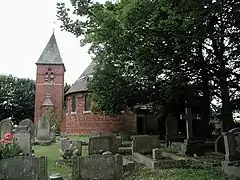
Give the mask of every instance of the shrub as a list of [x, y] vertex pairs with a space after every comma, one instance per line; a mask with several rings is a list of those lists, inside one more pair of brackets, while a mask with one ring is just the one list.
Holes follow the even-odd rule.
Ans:
[[20, 155], [21, 152], [22, 154], [22, 151], [19, 145], [15, 142], [14, 141], [13, 134], [9, 133], [8, 133], [6, 134], [5, 134], [3, 139], [1, 140], [0, 145], [0, 160], [3, 159], [16, 156]]

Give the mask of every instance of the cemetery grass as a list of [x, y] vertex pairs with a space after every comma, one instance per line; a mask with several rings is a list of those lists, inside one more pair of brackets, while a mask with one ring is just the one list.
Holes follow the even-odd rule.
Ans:
[[[141, 166], [137, 166], [136, 170], [130, 174], [125, 174], [125, 180], [147, 180], [145, 179], [154, 180], [232, 180], [234, 179], [225, 175], [221, 172], [220, 168], [217, 168], [206, 166], [199, 164], [195, 164], [188, 167], [189, 168], [179, 169], [175, 168], [171, 169], [161, 170], [152, 170]], [[65, 180], [71, 180], [71, 168], [66, 165], [56, 165], [56, 161], [60, 156], [59, 150], [60, 146], [60, 142], [58, 141], [50, 146], [34, 146], [35, 154], [37, 156], [47, 156], [48, 160], [48, 165], [49, 175], [56, 173], [60, 173]], [[88, 142], [88, 136], [70, 136], [70, 140], [80, 140]], [[87, 146], [83, 146], [83, 156], [88, 155]]]
[[[34, 146], [33, 148], [37, 157], [43, 156], [47, 156], [48, 162], [48, 171], [49, 169], [48, 175], [50, 175], [56, 173], [60, 173], [63, 177], [64, 179], [69, 180], [71, 179], [71, 169], [69, 166], [65, 165], [56, 165], [56, 161], [61, 157], [60, 154], [59, 150], [61, 146], [59, 141], [58, 141], [50, 146]], [[86, 142], [88, 141], [88, 137], [84, 136], [70, 136], [70, 139], [73, 140], [81, 140]], [[87, 146], [83, 146], [83, 152], [82, 150], [83, 156], [86, 156], [88, 152], [87, 151]]]

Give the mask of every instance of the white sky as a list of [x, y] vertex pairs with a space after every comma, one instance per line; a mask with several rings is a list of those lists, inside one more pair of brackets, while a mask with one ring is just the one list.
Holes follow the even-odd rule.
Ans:
[[[27, 77], [33, 79], [36, 77], [36, 67], [35, 63], [38, 59], [51, 36], [53, 31], [53, 27], [55, 27], [55, 34], [62, 58], [66, 68], [65, 78], [65, 82], [73, 84], [91, 61], [90, 55], [87, 53], [88, 47], [81, 47], [78, 39], [70, 33], [60, 30], [60, 22], [52, 23], [57, 20], [56, 13], [56, 4], [59, 0], [1, 0], [0, 5], [0, 22], [1, 26], [0, 31], [0, 74], [11, 74], [18, 77]], [[61, 2], [65, 2], [66, 4], [70, 4], [70, 0], [61, 0]]]

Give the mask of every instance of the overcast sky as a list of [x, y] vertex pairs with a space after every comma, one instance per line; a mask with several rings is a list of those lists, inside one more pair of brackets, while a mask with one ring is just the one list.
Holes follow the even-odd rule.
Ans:
[[35, 63], [38, 59], [51, 36], [53, 32], [53, 28], [55, 27], [55, 34], [62, 58], [66, 68], [65, 81], [72, 84], [80, 75], [89, 64], [91, 60], [90, 56], [87, 52], [87, 47], [80, 47], [78, 39], [71, 34], [60, 30], [60, 22], [53, 23], [56, 19], [56, 2], [64, 2], [70, 5], [70, 0], [1, 0], [0, 5], [0, 21], [1, 25], [0, 32], [0, 74], [11, 74], [18, 77], [27, 77], [33, 79], [36, 77], [36, 67]]

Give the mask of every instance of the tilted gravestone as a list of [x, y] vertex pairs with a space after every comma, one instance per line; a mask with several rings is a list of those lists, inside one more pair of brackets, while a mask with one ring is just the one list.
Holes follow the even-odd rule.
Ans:
[[118, 142], [116, 136], [100, 136], [98, 137], [93, 137], [89, 138], [88, 153], [90, 154], [88, 155], [93, 154], [99, 154], [101, 150], [105, 151], [109, 151], [113, 153], [113, 154], [117, 152], [118, 148]]
[[8, 133], [12, 133], [13, 128], [12, 123], [12, 121], [8, 119], [4, 119], [6, 120], [2, 120], [0, 123], [0, 127], [1, 137], [0, 138], [3, 139], [4, 135]]
[[38, 124], [37, 135], [37, 140], [41, 143], [39, 144], [44, 143], [51, 143], [50, 134], [50, 123], [48, 119], [46, 118], [40, 117]]
[[15, 179], [20, 180], [48, 180], [47, 165], [47, 157], [43, 157], [37, 158], [38, 157], [20, 156], [15, 156], [17, 157], [13, 157], [5, 159], [0, 160], [0, 171], [6, 180], [11, 180]]
[[29, 130], [28, 126], [19, 126], [15, 128], [14, 138], [16, 142], [20, 147], [22, 150], [24, 154], [30, 154], [32, 149], [31, 142], [31, 134]]
[[21, 121], [20, 120], [19, 126], [27, 126], [29, 128], [31, 135], [31, 142], [33, 143], [34, 142], [35, 134], [35, 127], [33, 121], [29, 119], [25, 119]]
[[225, 133], [223, 133], [224, 138], [225, 152], [225, 161], [222, 161], [222, 168], [225, 173], [231, 175], [238, 177], [240, 177], [240, 166], [239, 168], [240, 160], [240, 128], [235, 128]]
[[94, 179], [94, 178], [98, 180], [118, 180], [122, 179], [123, 173], [123, 158], [121, 155], [117, 154], [118, 155], [92, 155], [84, 157], [73, 156], [72, 159], [72, 180], [87, 180]]

